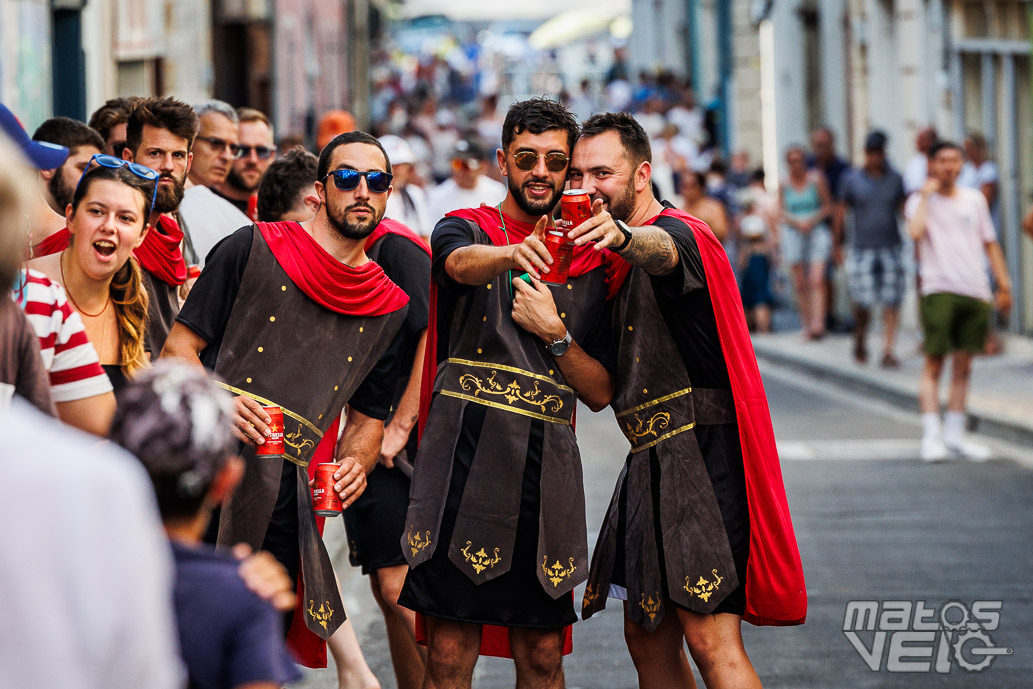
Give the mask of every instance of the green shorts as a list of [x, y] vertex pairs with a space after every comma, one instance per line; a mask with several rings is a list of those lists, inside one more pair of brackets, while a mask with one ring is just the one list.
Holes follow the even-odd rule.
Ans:
[[924, 353], [934, 356], [943, 356], [954, 351], [966, 351], [976, 353], [983, 351], [990, 325], [991, 307], [989, 303], [972, 297], [949, 293], [935, 293], [921, 297], [920, 307], [922, 326], [924, 333]]

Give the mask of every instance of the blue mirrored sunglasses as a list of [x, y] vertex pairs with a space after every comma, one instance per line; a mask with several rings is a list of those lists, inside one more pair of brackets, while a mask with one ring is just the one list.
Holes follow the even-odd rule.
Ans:
[[357, 188], [360, 178], [365, 177], [367, 186], [370, 192], [379, 194], [387, 192], [391, 185], [393, 178], [392, 174], [381, 171], [366, 171], [362, 172], [350, 169], [339, 169], [329, 172], [323, 181], [333, 176], [335, 186], [342, 191], [351, 191]]
[[76, 191], [89, 170], [91, 166], [94, 162], [103, 167], [115, 169], [123, 167], [127, 167], [134, 174], [144, 179], [155, 183], [150, 208], [148, 215], [148, 220], [153, 212], [156, 199], [156, 194], [159, 182], [159, 173], [152, 169], [143, 165], [105, 154], [95, 154], [91, 158], [83, 172], [76, 186]]

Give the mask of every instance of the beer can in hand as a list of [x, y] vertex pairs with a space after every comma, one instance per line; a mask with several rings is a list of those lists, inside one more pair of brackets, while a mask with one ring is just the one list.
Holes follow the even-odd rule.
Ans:
[[541, 278], [542, 282], [559, 283], [565, 283], [568, 277], [573, 248], [573, 243], [566, 236], [564, 232], [550, 230], [545, 233], [544, 243], [554, 261], [549, 267], [549, 272], [542, 274]]
[[281, 456], [285, 453], [284, 436], [284, 423], [282, 410], [280, 406], [263, 406], [263, 410], [267, 413], [271, 420], [269, 424], [270, 435], [265, 437], [265, 443], [256, 446], [256, 455], [265, 457], [276, 456]]
[[572, 189], [563, 192], [561, 199], [561, 218], [557, 225], [565, 234], [592, 217], [592, 203], [590, 197], [586, 191], [579, 189]]
[[341, 498], [334, 489], [335, 484], [334, 473], [341, 467], [337, 463], [321, 463], [316, 466], [312, 491], [312, 502], [315, 515], [325, 517], [333, 517], [341, 514], [343, 508]]

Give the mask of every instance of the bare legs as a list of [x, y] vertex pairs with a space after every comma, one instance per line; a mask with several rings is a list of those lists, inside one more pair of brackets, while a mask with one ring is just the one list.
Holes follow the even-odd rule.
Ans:
[[741, 636], [741, 616], [730, 614], [703, 615], [672, 607], [677, 613], [666, 616], [653, 634], [625, 617], [625, 638], [638, 674], [640, 689], [695, 689], [696, 685], [684, 651], [683, 640], [688, 643], [689, 652], [698, 669], [707, 689], [760, 689], [761, 684], [746, 653]]
[[800, 312], [800, 318], [805, 335], [810, 339], [818, 339], [824, 335], [827, 306], [826, 302], [825, 281], [825, 261], [806, 264], [799, 263], [791, 265], [791, 272]]
[[373, 594], [384, 616], [392, 662], [399, 689], [418, 689], [423, 683], [426, 658], [426, 652], [418, 646], [415, 640], [415, 613], [401, 606], [397, 602], [408, 568], [405, 564], [379, 569], [370, 574], [370, 582]]
[[[893, 367], [897, 366], [894, 354], [896, 333], [899, 320], [899, 309], [895, 306], [885, 306], [882, 313], [884, 336], [884, 341], [882, 365], [888, 367]], [[868, 308], [855, 305], [854, 310], [855, 323], [854, 332], [855, 343], [854, 356], [858, 363], [865, 363], [867, 359], [866, 337], [871, 317], [871, 312]]]
[[336, 667], [338, 679], [338, 685], [340, 689], [380, 689], [380, 683], [369, 668], [359, 645], [351, 620], [347, 619], [330, 638], [327, 643]]

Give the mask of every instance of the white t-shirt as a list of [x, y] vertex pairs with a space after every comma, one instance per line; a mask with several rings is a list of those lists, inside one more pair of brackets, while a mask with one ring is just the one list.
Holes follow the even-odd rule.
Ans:
[[185, 226], [184, 230], [197, 256], [198, 265], [202, 267], [209, 252], [221, 240], [242, 227], [249, 226], [253, 223], [249, 218], [231, 203], [218, 196], [207, 187], [199, 185], [187, 188], [179, 208], [179, 213]]
[[[427, 194], [422, 188], [414, 184], [409, 184], [403, 189], [395, 188], [387, 201], [385, 217], [395, 220], [405, 225], [419, 235], [429, 237], [438, 218], [431, 219], [428, 210]], [[404, 196], [408, 193], [408, 203]]]
[[905, 192], [909, 194], [918, 190], [922, 187], [926, 180], [928, 175], [928, 156], [920, 152], [914, 154], [905, 167], [903, 177]]
[[[985, 245], [996, 240], [996, 234], [985, 197], [980, 191], [957, 186], [952, 197], [934, 193], [928, 198], [927, 231], [919, 243], [919, 271], [922, 295], [937, 293], [952, 293], [988, 301], [993, 299], [988, 275]], [[921, 199], [919, 194], [912, 194], [905, 206], [905, 216], [909, 221], [915, 214]]]
[[78, 689], [175, 689], [183, 685], [172, 603], [172, 555], [158, 515], [151, 484], [138, 461], [111, 445], [97, 445], [97, 440], [48, 418], [17, 399], [9, 410], [0, 412], [0, 437], [4, 438], [0, 459], [0, 523], [6, 525], [0, 536], [0, 687], [74, 687]]
[[481, 174], [474, 189], [464, 189], [459, 187], [454, 180], [450, 179], [435, 187], [428, 192], [428, 203], [431, 222], [435, 224], [449, 212], [459, 209], [479, 207], [482, 202], [491, 205], [499, 203], [506, 197], [507, 187]]

